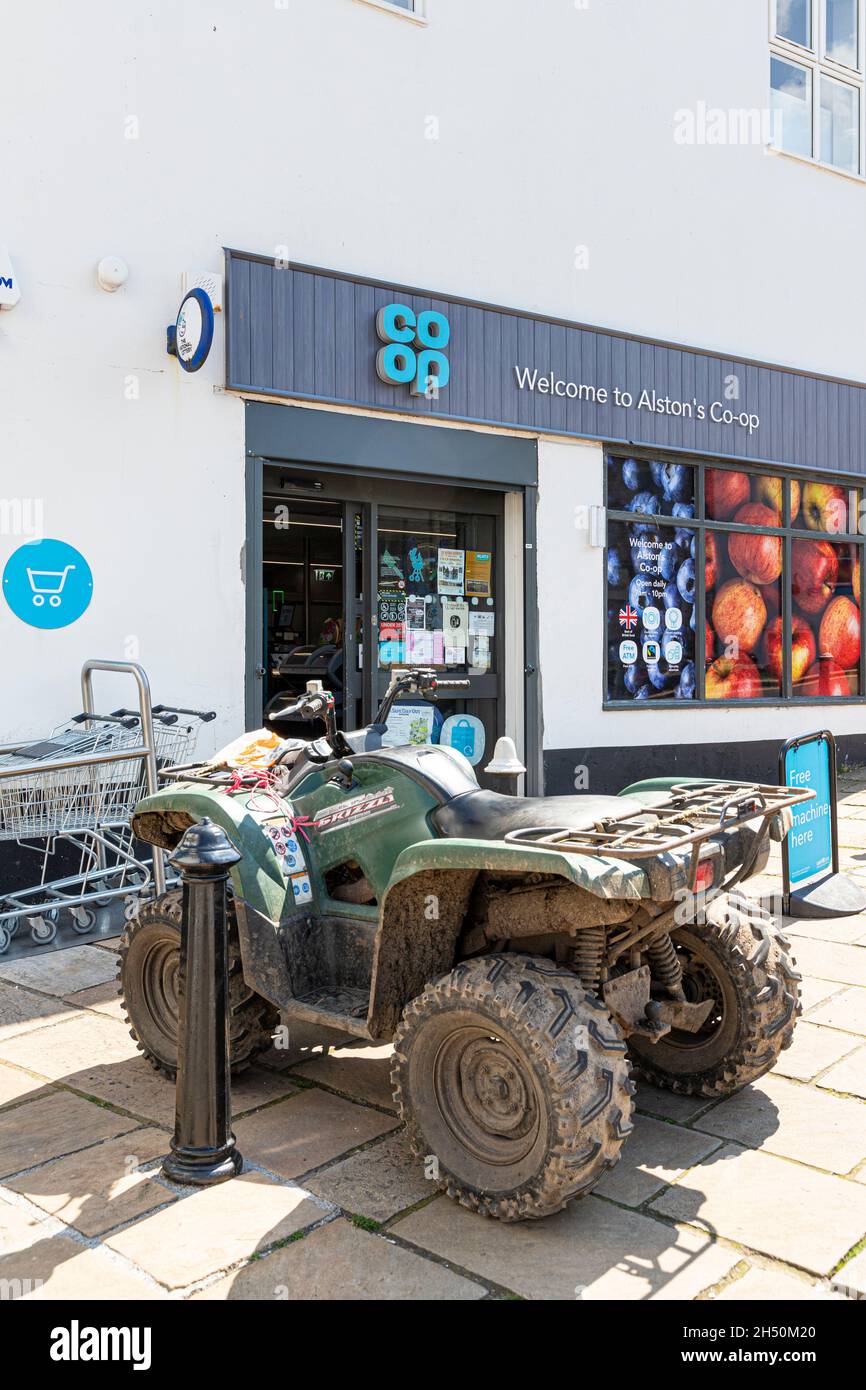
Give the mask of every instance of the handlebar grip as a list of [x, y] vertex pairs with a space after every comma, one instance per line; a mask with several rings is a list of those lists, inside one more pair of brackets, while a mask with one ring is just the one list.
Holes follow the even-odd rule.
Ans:
[[70, 722], [80, 724], [89, 721], [99, 723], [111, 723], [118, 724], [127, 729], [133, 729], [138, 727], [139, 721], [137, 717], [121, 717], [119, 711], [111, 715], [101, 715], [84, 712], [72, 717]]
[[152, 711], [153, 715], [171, 713], [178, 715], [185, 715], [197, 718], [204, 723], [213, 721], [216, 717], [216, 711], [201, 711], [178, 707], [168, 706], [164, 704], [153, 706]]
[[440, 680], [436, 678], [434, 689], [471, 689], [471, 682], [468, 680]]

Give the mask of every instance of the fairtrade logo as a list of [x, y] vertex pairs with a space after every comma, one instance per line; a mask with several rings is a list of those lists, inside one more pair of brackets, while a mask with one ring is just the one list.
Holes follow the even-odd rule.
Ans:
[[435, 399], [450, 380], [450, 362], [444, 351], [450, 341], [450, 322], [444, 315], [435, 311], [425, 311], [418, 315], [408, 306], [394, 303], [378, 311], [376, 323], [378, 337], [385, 345], [377, 354], [377, 371], [381, 380], [390, 385], [408, 384], [413, 395]]

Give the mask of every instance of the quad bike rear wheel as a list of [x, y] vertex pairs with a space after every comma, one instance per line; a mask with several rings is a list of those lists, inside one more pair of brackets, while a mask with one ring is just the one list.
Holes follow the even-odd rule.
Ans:
[[[177, 888], [142, 906], [127, 923], [119, 946], [119, 970], [120, 992], [130, 1033], [140, 1050], [156, 1070], [173, 1079], [177, 1071], [178, 987], [183, 892]], [[247, 986], [244, 980], [237, 929], [231, 901], [228, 906], [230, 1056], [233, 1075], [245, 1070], [257, 1055], [271, 1046], [272, 1034], [279, 1021], [279, 1012]]]
[[586, 992], [574, 974], [546, 958], [505, 954], [472, 959], [431, 985], [406, 1007], [394, 1041], [393, 1090], [414, 1154], [429, 1164], [439, 1187], [468, 1208], [507, 1221], [541, 1218], [559, 1210], [572, 1198], [585, 1195], [618, 1160], [622, 1144], [631, 1131], [632, 1092], [624, 1038], [601, 1001]]
[[758, 1079], [774, 1066], [782, 1050], [791, 1045], [799, 1006], [799, 976], [787, 942], [765, 910], [741, 895], [710, 904], [705, 925], [676, 928], [670, 935], [683, 971], [683, 986], [687, 1001], [697, 1003], [712, 997], [715, 1006], [698, 1034], [674, 1029], [656, 1044], [639, 1035], [631, 1036], [628, 1046], [640, 1074], [652, 1084], [684, 1094], [712, 1097], [724, 1096]]

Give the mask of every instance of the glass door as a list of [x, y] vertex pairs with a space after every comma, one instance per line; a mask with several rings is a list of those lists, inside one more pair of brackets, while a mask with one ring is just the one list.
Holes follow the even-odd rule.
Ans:
[[[433, 668], [444, 679], [468, 681], [468, 689], [443, 695], [436, 704], [419, 700], [400, 702], [391, 713], [388, 742], [449, 742], [469, 757], [484, 784], [483, 769], [505, 724], [504, 501], [499, 492], [315, 470], [295, 464], [269, 464], [264, 471], [260, 680], [263, 706], [282, 707], [316, 677], [335, 695], [340, 726], [352, 730], [372, 722], [395, 669], [417, 666]], [[304, 729], [279, 729], [283, 733], [304, 734]]]
[[412, 700], [394, 709], [392, 734], [395, 741], [447, 742], [468, 756], [480, 775], [483, 764], [489, 760], [502, 725], [501, 712], [503, 630], [502, 499], [487, 492], [474, 498], [454, 496], [444, 489], [416, 490], [417, 500], [381, 503], [376, 509], [376, 604], [372, 619], [376, 635], [375, 672], [376, 696], [382, 699], [394, 669], [414, 666], [431, 667], [443, 678], [469, 681], [466, 694], [440, 697], [435, 706]]

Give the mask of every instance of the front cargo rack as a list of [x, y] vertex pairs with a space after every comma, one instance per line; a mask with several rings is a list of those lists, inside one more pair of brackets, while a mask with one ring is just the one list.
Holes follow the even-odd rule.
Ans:
[[815, 798], [815, 792], [808, 789], [740, 782], [704, 782], [699, 784], [678, 784], [644, 811], [619, 818], [605, 817], [586, 829], [538, 827], [513, 830], [504, 837], [507, 842], [555, 849], [569, 853], [639, 860], [690, 850], [687, 878], [689, 891], [694, 893], [702, 844], [714, 836], [733, 831], [758, 819], [766, 824], [790, 807]]

